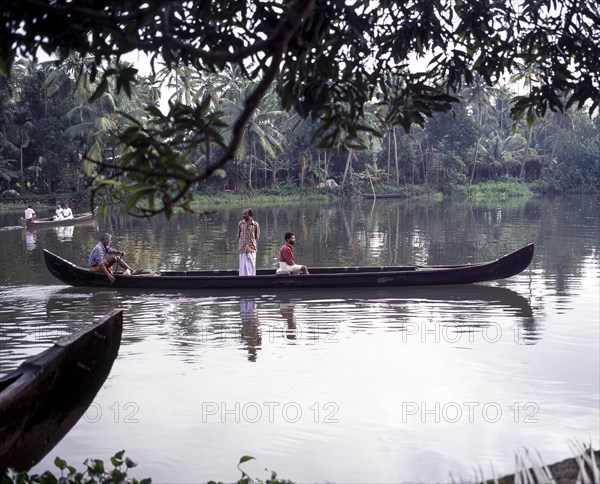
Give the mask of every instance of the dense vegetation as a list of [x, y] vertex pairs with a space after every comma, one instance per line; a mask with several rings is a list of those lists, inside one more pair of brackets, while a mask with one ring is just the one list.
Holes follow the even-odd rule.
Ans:
[[[600, 99], [598, 73], [600, 12], [596, 0], [535, 0], [517, 4], [504, 0], [469, 2], [458, 0], [360, 1], [298, 0], [286, 3], [233, 1], [180, 3], [128, 0], [66, 2], [60, 1], [5, 0], [0, 25], [0, 71], [12, 78], [1, 78], [0, 171], [5, 188], [22, 181], [33, 190], [74, 190], [87, 178], [110, 192], [124, 191], [130, 195], [128, 209], [138, 214], [170, 213], [175, 206], [187, 206], [192, 192], [210, 186], [235, 190], [282, 185], [314, 186], [331, 176], [348, 191], [384, 185], [422, 184], [448, 191], [456, 186], [508, 177], [536, 182], [543, 188], [598, 192], [600, 184], [598, 119], [593, 117]], [[152, 74], [141, 78], [122, 55], [141, 50], [151, 57]], [[161, 85], [170, 85], [174, 94], [166, 111], [156, 108]], [[34, 58], [41, 50], [60, 59], [56, 66], [20, 60]]]
[[[381, 140], [371, 133], [365, 140], [366, 150], [318, 149], [309, 142], [319, 123], [300, 119], [281, 109], [273, 91], [269, 93], [248, 125], [246, 134], [232, 163], [217, 171], [196, 190], [202, 192], [218, 189], [271, 188], [286, 186], [315, 187], [331, 178], [348, 191], [394, 191], [407, 185], [424, 185], [446, 192], [474, 183], [512, 178], [531, 182], [551, 190], [600, 191], [600, 120], [580, 111], [571, 109], [563, 113], [549, 113], [529, 128], [525, 122], [512, 124], [509, 113], [514, 93], [509, 85], [491, 89], [481, 83], [460, 92], [463, 102], [450, 113], [437, 113], [421, 127], [414, 126], [408, 133], [400, 128], [389, 128]], [[241, 102], [240, 92], [248, 89], [249, 82], [232, 71], [202, 78], [190, 71], [162, 72], [156, 78], [140, 77], [131, 97], [108, 91], [94, 104], [87, 103], [94, 87], [76, 75], [81, 64], [74, 57], [57, 67], [52, 63], [16, 62], [12, 78], [0, 77], [0, 102], [2, 106], [0, 121], [0, 187], [30, 193], [68, 192], [79, 191], [92, 180], [97, 168], [93, 161], [108, 160], [118, 156], [120, 148], [116, 136], [129, 122], [123, 114], [136, 115], [148, 101], [158, 103], [161, 86], [171, 87], [175, 100], [192, 107], [205, 93], [211, 93], [224, 113], [236, 114]], [[195, 170], [202, 170], [204, 159], [199, 155], [191, 160]]]

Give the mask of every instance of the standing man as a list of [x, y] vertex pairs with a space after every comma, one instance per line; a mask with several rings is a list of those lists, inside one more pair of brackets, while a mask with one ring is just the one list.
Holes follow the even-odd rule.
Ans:
[[296, 239], [295, 235], [291, 232], [287, 232], [284, 237], [286, 243], [281, 247], [278, 259], [280, 267], [276, 272], [278, 274], [309, 274], [307, 267], [296, 263], [293, 254], [293, 245], [295, 245]]
[[238, 242], [239, 264], [239, 276], [252, 276], [256, 275], [256, 260], [257, 242], [260, 237], [260, 226], [253, 218], [253, 214], [252, 209], [248, 208], [243, 210], [243, 218], [238, 225]]

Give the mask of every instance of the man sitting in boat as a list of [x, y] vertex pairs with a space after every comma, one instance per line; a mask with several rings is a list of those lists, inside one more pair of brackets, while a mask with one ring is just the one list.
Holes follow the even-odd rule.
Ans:
[[280, 268], [276, 270], [276, 274], [309, 274], [307, 267], [303, 265], [296, 264], [293, 254], [293, 246], [296, 242], [296, 238], [294, 234], [288, 231], [284, 236], [285, 240], [285, 244], [281, 247], [278, 259]]
[[140, 270], [133, 270], [122, 258], [125, 253], [109, 246], [110, 245], [112, 238], [111, 234], [105, 233], [101, 235], [100, 241], [93, 249], [89, 257], [88, 264], [92, 272], [104, 273], [107, 277], [112, 285], [115, 280], [112, 267], [115, 263], [121, 266], [126, 270], [125, 274], [137, 274], [141, 272]]
[[57, 205], [55, 211], [55, 215], [53, 216], [53, 220], [56, 221], [62, 220], [64, 217], [64, 215], [62, 207], [59, 205]]
[[74, 216], [70, 207], [69, 207], [67, 203], [63, 204], [63, 219], [69, 220], [74, 218]]
[[28, 205], [28, 207], [24, 212], [24, 217], [27, 222], [31, 222], [35, 221], [36, 217], [36, 213], [35, 212], [32, 208], [31, 205]]

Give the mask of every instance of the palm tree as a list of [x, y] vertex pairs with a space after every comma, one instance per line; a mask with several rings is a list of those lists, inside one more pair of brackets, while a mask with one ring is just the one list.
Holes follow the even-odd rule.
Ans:
[[[523, 63], [518, 64], [517, 71], [511, 76], [510, 81], [517, 84], [519, 90], [521, 80], [525, 89], [530, 93], [534, 85], [538, 83], [538, 71], [536, 65]], [[519, 176], [519, 178], [522, 178], [524, 174], [525, 165], [530, 155], [530, 150], [532, 143], [534, 118], [533, 113], [529, 113], [527, 117], [527, 145], [523, 153], [522, 161]]]
[[477, 123], [479, 134], [479, 138], [476, 145], [473, 161], [473, 167], [470, 182], [472, 184], [475, 175], [478, 157], [478, 151], [483, 134], [484, 114], [488, 113], [490, 109], [490, 100], [493, 90], [485, 81], [485, 80], [480, 74], [476, 73], [473, 77], [473, 83], [464, 90], [462, 95], [466, 100], [467, 104], [470, 104], [474, 109], [475, 114], [477, 118]]
[[511, 135], [507, 137], [503, 137], [500, 132], [494, 132], [490, 137], [483, 140], [480, 146], [481, 158], [483, 167], [487, 169], [489, 178], [493, 178], [503, 173], [507, 174], [514, 170], [519, 165], [519, 159], [522, 155], [527, 143], [524, 137], [518, 134]]
[[[246, 161], [245, 185], [249, 188], [253, 187], [252, 175], [255, 167], [255, 161], [267, 158], [275, 158], [278, 153], [283, 151], [283, 137], [280, 127], [287, 114], [280, 107], [275, 93], [271, 90], [263, 99], [245, 128], [242, 140], [235, 156], [236, 163], [240, 161]], [[241, 89], [245, 89], [244, 96], [255, 88], [254, 83], [250, 81], [243, 83], [243, 79], [238, 79], [238, 89], [228, 90], [218, 102], [224, 113], [223, 120], [231, 127], [243, 108], [237, 96]]]

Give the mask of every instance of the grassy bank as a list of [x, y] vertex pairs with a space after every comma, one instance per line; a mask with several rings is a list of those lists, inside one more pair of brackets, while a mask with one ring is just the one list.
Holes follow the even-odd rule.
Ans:
[[293, 204], [306, 201], [328, 201], [335, 197], [334, 191], [327, 189], [297, 189], [299, 188], [287, 189], [283, 188], [281, 189], [255, 190], [237, 193], [227, 192], [220, 192], [201, 194], [195, 194], [192, 208], [196, 210], [212, 210], [220, 208], [257, 207], [278, 205]]
[[503, 201], [523, 197], [529, 197], [534, 194], [527, 184], [514, 180], [507, 181], [489, 182], [475, 185], [461, 186], [452, 195], [462, 197], [476, 201], [483, 200], [488, 200]]
[[[195, 193], [192, 208], [199, 211], [231, 208], [271, 206], [302, 203], [308, 201], [324, 202], [353, 197], [362, 197], [363, 194], [347, 187], [327, 188], [293, 188], [286, 188], [251, 190], [236, 193], [224, 191], [205, 193]], [[476, 202], [489, 201], [505, 201], [528, 198], [534, 193], [529, 186], [518, 181], [501, 181], [461, 187], [452, 192], [450, 196]], [[8, 200], [0, 198], [0, 211], [13, 211], [17, 209], [25, 209], [30, 202], [35, 207], [52, 207], [57, 203], [68, 202], [80, 211], [87, 211], [90, 196], [83, 192], [67, 197], [63, 194], [33, 195]], [[394, 186], [390, 185], [376, 185], [374, 189], [377, 197], [393, 196], [396, 198], [419, 201], [439, 202], [446, 196], [434, 188], [421, 185]], [[112, 205], [114, 201], [99, 194], [96, 200], [97, 204]], [[372, 196], [372, 191], [365, 191], [363, 195]]]

